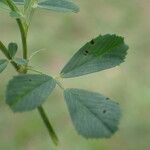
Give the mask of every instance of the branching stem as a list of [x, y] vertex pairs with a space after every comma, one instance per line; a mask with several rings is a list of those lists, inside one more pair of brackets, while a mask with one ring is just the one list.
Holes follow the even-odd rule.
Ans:
[[[40, 106], [39, 105], [38, 110], [43, 121], [48, 130], [49, 134], [53, 141], [57, 146], [58, 143], [58, 139], [49, 120], [48, 119], [48, 118], [42, 106]], [[23, 52], [23, 58], [27, 60], [28, 59], [27, 52], [27, 33], [26, 33], [24, 25], [21, 19], [17, 18], [16, 21], [20, 30], [22, 42]], [[15, 12], [19, 11], [19, 10], [15, 4], [14, 4], [12, 0], [6, 0], [6, 1], [8, 5], [12, 11], [17, 11]], [[0, 42], [0, 48], [1, 50], [8, 59], [11, 60], [11, 58], [8, 52], [6, 47], [4, 46], [2, 42]], [[13, 62], [11, 62], [13, 66], [14, 66], [18, 73], [19, 73], [17, 64], [16, 64]], [[28, 73], [27, 72], [27, 67], [26, 70], [21, 73]]]

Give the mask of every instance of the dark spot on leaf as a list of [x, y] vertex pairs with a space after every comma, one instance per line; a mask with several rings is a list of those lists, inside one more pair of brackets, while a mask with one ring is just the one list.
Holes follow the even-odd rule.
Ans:
[[108, 96], [106, 99], [107, 100], [109, 100]]
[[86, 49], [84, 52], [84, 55], [88, 55], [89, 53], [88, 49], [87, 51]]
[[93, 45], [95, 43], [93, 39], [89, 42]]
[[30, 82], [33, 80], [29, 79]]
[[84, 52], [89, 53], [87, 50]]
[[104, 115], [106, 112], [106, 110], [103, 110]]

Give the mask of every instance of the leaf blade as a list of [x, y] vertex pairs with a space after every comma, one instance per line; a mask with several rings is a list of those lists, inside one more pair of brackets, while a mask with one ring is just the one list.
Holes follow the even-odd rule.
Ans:
[[116, 66], [124, 62], [125, 57], [127, 53], [128, 47], [124, 42], [124, 40], [122, 37], [114, 35], [107, 34], [102, 36], [101, 35], [87, 43], [77, 52], [75, 54], [65, 66], [62, 70], [60, 74], [62, 78], [68, 78], [80, 76], [108, 69]]
[[[62, 12], [73, 12], [77, 13], [79, 11], [79, 7], [77, 5], [70, 1], [66, 0], [45, 0], [41, 1], [38, 1], [40, 2], [36, 3], [34, 7], [38, 7], [38, 8], [50, 10]], [[25, 4], [24, 0], [13, 0], [15, 4], [23, 5]]]
[[10, 17], [17, 19], [25, 19], [25, 17], [21, 12], [15, 11], [10, 11], [9, 15], [10, 13]]
[[100, 94], [79, 89], [67, 89], [64, 91], [64, 95], [70, 114], [71, 118], [76, 129], [79, 134], [87, 138], [108, 138], [112, 136], [118, 129], [119, 119], [120, 121], [121, 114], [120, 107], [119, 109], [118, 104], [110, 100], [109, 100], [104, 96]]
[[28, 62], [28, 60], [21, 58], [14, 58], [13, 61], [14, 62], [19, 65], [26, 65]]
[[72, 2], [65, 0], [45, 0], [47, 1], [43, 1], [38, 3], [38, 7], [41, 8], [49, 10], [59, 11], [66, 12], [77, 12], [79, 11], [79, 7]]
[[16, 76], [11, 80], [9, 82], [6, 92], [6, 102], [14, 112], [20, 112], [32, 110], [43, 104], [48, 97], [56, 86], [56, 83], [54, 79], [50, 76], [44, 75], [31, 74], [28, 74], [24, 75], [20, 75]]
[[24, 5], [25, 1], [26, 0], [13, 0], [14, 3], [20, 5]]
[[10, 44], [9, 42], [8, 49], [9, 53], [12, 58], [14, 57], [17, 52], [18, 48], [18, 45], [15, 43], [11, 42]]
[[2, 73], [7, 66], [8, 64], [8, 60], [6, 59], [0, 59], [0, 73]]

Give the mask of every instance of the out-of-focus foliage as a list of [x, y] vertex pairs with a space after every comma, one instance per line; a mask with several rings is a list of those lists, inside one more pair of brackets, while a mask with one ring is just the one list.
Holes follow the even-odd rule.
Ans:
[[[119, 102], [123, 110], [123, 116], [120, 125], [120, 129], [110, 140], [86, 140], [75, 133], [66, 106], [59, 89], [54, 92], [44, 106], [50, 119], [55, 127], [61, 142], [59, 148], [55, 148], [50, 140], [46, 130], [41, 119], [36, 111], [22, 114], [13, 114], [9, 108], [4, 102], [4, 93], [7, 82], [10, 77], [10, 72], [7, 71], [8, 69], [1, 74], [0, 93], [0, 149], [9, 150], [45, 150], [49, 149], [74, 150], [101, 150], [149, 150], [150, 132], [150, 122], [149, 118], [150, 102], [150, 78], [149, 80], [150, 73], [149, 69], [150, 61], [149, 57], [150, 53], [150, 44], [149, 40], [150, 32], [150, 20], [148, 14], [150, 13], [149, 6], [149, 0], [128, 0], [124, 1], [116, 0], [92, 0], [84, 1], [74, 0], [75, 3], [80, 6], [80, 12], [76, 14], [51, 12], [36, 10], [31, 24], [30, 33], [28, 38], [30, 54], [39, 49], [45, 48], [47, 51], [42, 51], [32, 59], [32, 64], [38, 64], [38, 69], [53, 75], [58, 75], [65, 62], [83, 45], [88, 41], [100, 34], [111, 33], [115, 33], [121, 35], [126, 38], [126, 42], [130, 47], [127, 58], [125, 63], [115, 69], [105, 71], [95, 74], [88, 75], [81, 77], [75, 79], [77, 80], [70, 79], [62, 80], [66, 87], [79, 87], [83, 89], [100, 92], [111, 97]], [[7, 13], [0, 13], [0, 38], [4, 43], [13, 41], [18, 44], [18, 53], [19, 51], [21, 54], [20, 35], [15, 21], [9, 17]], [[12, 73], [16, 74], [12, 67], [9, 64]], [[0, 53], [0, 59], [4, 58]], [[20, 57], [17, 53], [16, 57]]]

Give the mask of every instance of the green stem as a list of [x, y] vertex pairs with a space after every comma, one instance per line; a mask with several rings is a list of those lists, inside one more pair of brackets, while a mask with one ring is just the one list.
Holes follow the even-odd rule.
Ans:
[[41, 106], [37, 108], [39, 109], [38, 110], [42, 118], [44, 123], [45, 123], [45, 125], [47, 128], [50, 136], [53, 141], [57, 146], [58, 142], [58, 139], [54, 130], [48, 119], [48, 117], [47, 117], [45, 112], [42, 106]]
[[28, 66], [27, 69], [27, 70], [31, 70], [32, 71], [40, 74], [44, 74], [44, 73], [40, 71], [33, 68], [32, 66]]
[[27, 37], [22, 23], [19, 18], [18, 20], [17, 18], [17, 22], [20, 30], [22, 40], [23, 52], [23, 58], [26, 59], [27, 59], [27, 40], [26, 42]]
[[[23, 54], [23, 58], [26, 59], [27, 59], [27, 40], [26, 42], [27, 37], [27, 33], [25, 31], [24, 25], [23, 24], [21, 20], [22, 19], [17, 18], [16, 20], [20, 30], [22, 42]], [[19, 11], [15, 4], [10, 0], [6, 0], [9, 6], [12, 11]]]
[[[38, 110], [43, 120], [43, 121], [49, 132], [50, 136], [55, 144], [57, 145], [58, 143], [58, 139], [52, 127], [52, 126], [49, 121], [48, 118], [45, 113], [43, 108], [42, 107], [41, 105], [39, 108], [38, 106]], [[27, 52], [27, 31], [26, 33], [25, 28], [21, 19], [17, 18], [19, 19], [16, 19], [18, 25], [20, 30], [22, 42], [23, 52], [23, 57], [24, 59], [28, 59]], [[8, 5], [12, 11], [19, 11], [19, 10], [13, 2], [12, 0], [6, 0], [8, 4]], [[25, 71], [23, 70], [22, 74], [23, 73], [27, 73], [27, 67]], [[7, 53], [4, 52], [4, 53], [6, 56], [7, 58]], [[13, 66], [16, 68], [14, 65]]]
[[[7, 49], [4, 44], [0, 41], [0, 49], [4, 55], [5, 55], [8, 60], [11, 60], [12, 59]], [[11, 61], [11, 63], [14, 67], [16, 70], [17, 72], [19, 70], [19, 66], [15, 63]]]

